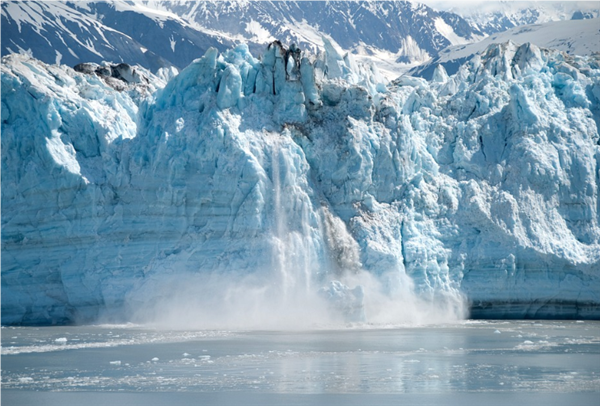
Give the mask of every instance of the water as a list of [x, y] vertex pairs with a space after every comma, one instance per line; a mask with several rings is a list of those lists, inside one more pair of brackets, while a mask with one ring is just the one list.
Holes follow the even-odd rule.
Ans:
[[188, 404], [396, 404], [403, 402], [425, 404], [504, 404], [508, 402], [538, 404], [598, 405], [600, 398], [600, 322], [552, 321], [468, 321], [450, 325], [387, 328], [351, 327], [335, 330], [291, 331], [165, 331], [134, 326], [2, 327], [2, 397], [6, 405], [125, 404], [129, 405]]

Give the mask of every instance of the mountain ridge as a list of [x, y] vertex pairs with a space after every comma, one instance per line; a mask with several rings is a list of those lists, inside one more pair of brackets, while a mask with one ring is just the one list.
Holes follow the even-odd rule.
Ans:
[[367, 58], [374, 53], [383, 52], [393, 55], [402, 63], [414, 63], [422, 61], [448, 45], [470, 41], [483, 35], [460, 17], [448, 12], [438, 12], [424, 5], [399, 1], [378, 2], [374, 4], [362, 1], [340, 2], [184, 2], [146, 2], [130, 3], [120, 0], [111, 2], [52, 2], [3, 2], [2, 7], [2, 55], [29, 49], [35, 57], [50, 64], [62, 60], [71, 66], [84, 62], [122, 62], [141, 65], [153, 71], [161, 67], [175, 66], [181, 70], [211, 47], [224, 51], [236, 43], [246, 42], [254, 53], [259, 53], [271, 40], [278, 39], [315, 52], [322, 45], [321, 36], [325, 35], [341, 45], [347, 51], [361, 53]]

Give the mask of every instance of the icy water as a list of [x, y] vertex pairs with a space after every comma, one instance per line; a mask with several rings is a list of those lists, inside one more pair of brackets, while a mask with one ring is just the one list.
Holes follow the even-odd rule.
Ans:
[[227, 331], [164, 331], [132, 326], [24, 327], [2, 327], [2, 400], [4, 405], [277, 405], [309, 405], [443, 404], [447, 405], [492, 404], [600, 405], [600, 322], [554, 321], [467, 321], [460, 324], [420, 327], [370, 328], [356, 327], [336, 330], [231, 332]]

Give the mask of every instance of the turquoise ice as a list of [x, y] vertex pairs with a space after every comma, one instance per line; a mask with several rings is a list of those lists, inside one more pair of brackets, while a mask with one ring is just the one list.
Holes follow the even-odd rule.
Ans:
[[195, 320], [210, 326], [228, 322], [244, 326], [278, 321], [301, 325], [337, 320], [382, 323], [417, 322], [463, 316], [467, 306], [505, 316], [564, 315], [588, 317], [600, 303], [600, 145], [600, 68], [596, 57], [573, 57], [531, 45], [495, 44], [468, 62], [450, 77], [440, 67], [431, 82], [406, 76], [388, 84], [374, 66], [361, 66], [326, 40], [324, 52], [314, 56], [275, 42], [257, 59], [242, 45], [222, 54], [212, 49], [174, 77], [167, 71], [158, 77], [136, 66], [141, 82], [112, 83], [96, 75], [77, 72], [65, 66], [47, 65], [21, 54], [2, 58], [2, 323], [57, 323], [111, 317]]

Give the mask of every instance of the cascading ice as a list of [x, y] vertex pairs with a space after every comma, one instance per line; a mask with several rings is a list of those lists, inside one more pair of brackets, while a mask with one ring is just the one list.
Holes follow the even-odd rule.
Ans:
[[148, 83], [123, 83], [115, 90], [99, 75], [46, 64], [18, 54], [2, 59], [2, 323], [58, 323], [114, 315], [195, 323], [197, 327], [232, 325], [243, 327], [286, 324], [301, 326], [332, 322], [341, 312], [348, 320], [389, 323], [445, 321], [464, 314], [465, 297], [478, 314], [514, 317], [537, 316], [597, 317], [600, 300], [599, 106], [600, 68], [595, 57], [570, 57], [530, 45], [499, 44], [471, 60], [450, 77], [440, 68], [432, 82], [407, 77], [387, 84], [374, 67], [361, 66], [326, 42], [326, 52], [314, 57], [275, 42], [257, 60], [243, 44], [221, 55], [214, 48], [166, 83], [146, 72]]

